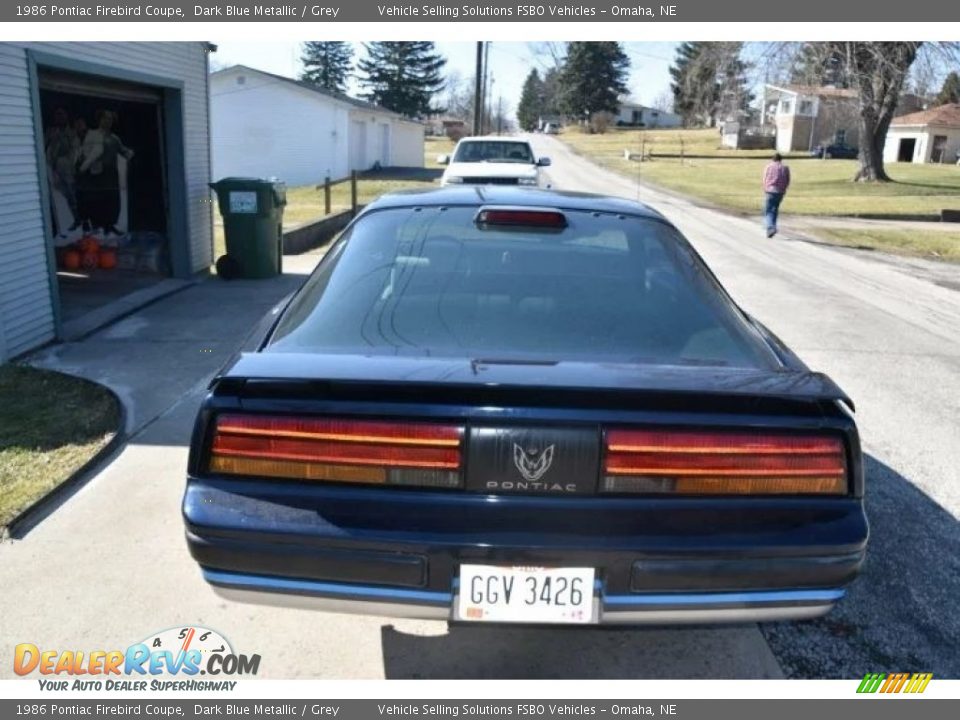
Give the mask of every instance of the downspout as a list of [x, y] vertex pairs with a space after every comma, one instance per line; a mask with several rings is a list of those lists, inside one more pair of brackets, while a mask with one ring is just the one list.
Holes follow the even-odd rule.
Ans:
[[[217, 51], [217, 45], [206, 41], [204, 45], [205, 71], [205, 83], [206, 101], [205, 105], [207, 134], [208, 184], [212, 181], [212, 135], [210, 89], [210, 54]], [[215, 231], [214, 227], [213, 202], [208, 202], [208, 219], [211, 265], [218, 259], [214, 257], [215, 252], [214, 241]], [[193, 270], [191, 261], [191, 272]]]

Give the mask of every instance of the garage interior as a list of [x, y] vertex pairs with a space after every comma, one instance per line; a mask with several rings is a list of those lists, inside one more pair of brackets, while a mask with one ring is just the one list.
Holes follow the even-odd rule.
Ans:
[[900, 140], [898, 149], [897, 162], [912, 162], [913, 160], [916, 144], [916, 138], [904, 138]]
[[167, 172], [165, 165], [163, 88], [49, 68], [38, 68], [38, 83], [50, 211], [49, 241], [53, 247], [60, 304], [60, 320], [65, 325], [132, 293], [148, 288], [171, 275], [168, 211]]

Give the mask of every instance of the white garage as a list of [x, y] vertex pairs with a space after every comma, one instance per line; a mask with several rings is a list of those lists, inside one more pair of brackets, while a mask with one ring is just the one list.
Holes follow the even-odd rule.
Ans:
[[243, 66], [237, 65], [213, 73], [210, 78], [211, 124], [213, 173], [216, 178], [231, 176], [276, 177], [291, 185], [316, 184], [328, 176], [334, 179], [345, 177], [353, 170], [362, 171], [377, 167], [422, 167], [424, 163], [424, 126], [378, 106], [343, 95], [332, 94], [307, 83]]
[[70, 339], [79, 329], [106, 317], [135, 294], [140, 299], [210, 268], [212, 249], [207, 83], [209, 43], [191, 42], [5, 42], [0, 43], [0, 188], [0, 258], [0, 363], [55, 339]]
[[899, 162], [955, 164], [960, 158], [960, 104], [952, 103], [894, 118], [888, 132], [884, 148], [884, 162]]

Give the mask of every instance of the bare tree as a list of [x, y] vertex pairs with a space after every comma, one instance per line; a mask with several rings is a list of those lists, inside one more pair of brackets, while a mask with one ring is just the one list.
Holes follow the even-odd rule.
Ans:
[[673, 97], [671, 92], [664, 90], [656, 96], [652, 102], [652, 106], [653, 108], [662, 112], [673, 112]]
[[890, 180], [884, 167], [883, 150], [889, 128], [908, 84], [914, 64], [919, 58], [922, 63], [943, 64], [956, 61], [958, 43], [890, 42], [855, 42], [836, 41], [808, 43], [769, 43], [756, 55], [771, 61], [770, 66], [759, 65], [768, 78], [773, 67], [796, 67], [801, 64], [808, 68], [820, 62], [823, 70], [821, 82], [830, 77], [842, 78], [843, 83], [856, 92], [857, 100], [856, 112], [859, 129], [859, 161], [854, 180], [864, 182], [885, 182]]
[[546, 41], [542, 42], [532, 42], [528, 43], [528, 47], [532, 56], [542, 70], [546, 71], [551, 69], [558, 70], [562, 67], [565, 61], [566, 57], [567, 44], [563, 42]]
[[860, 148], [859, 157], [859, 167], [854, 179], [858, 181], [890, 181], [883, 163], [883, 150], [890, 124], [894, 116], [910, 70], [922, 43], [918, 42], [845, 42], [833, 44], [843, 51], [848, 74], [852, 87], [857, 90], [859, 97]]
[[473, 114], [474, 98], [474, 77], [465, 77], [455, 70], [447, 74], [443, 104], [446, 109], [446, 115], [452, 118], [469, 121]]

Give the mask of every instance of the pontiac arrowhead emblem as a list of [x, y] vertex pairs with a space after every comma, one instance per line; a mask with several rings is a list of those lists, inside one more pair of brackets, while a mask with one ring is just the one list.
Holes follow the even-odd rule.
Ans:
[[538, 481], [549, 469], [552, 463], [555, 448], [552, 444], [540, 453], [534, 448], [529, 451], [524, 450], [519, 444], [514, 443], [514, 463], [523, 478], [530, 482]]

